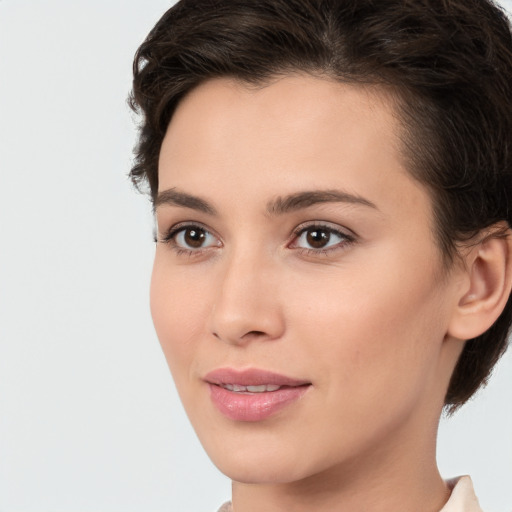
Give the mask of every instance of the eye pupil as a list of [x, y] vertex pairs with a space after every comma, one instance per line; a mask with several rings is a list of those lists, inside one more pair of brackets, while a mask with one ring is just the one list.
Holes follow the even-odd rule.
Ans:
[[306, 236], [308, 244], [312, 247], [317, 248], [321, 248], [327, 245], [330, 239], [330, 232], [316, 228], [308, 231]]
[[189, 247], [198, 248], [202, 246], [206, 238], [205, 230], [196, 228], [189, 228], [185, 230], [184, 239], [186, 243]]

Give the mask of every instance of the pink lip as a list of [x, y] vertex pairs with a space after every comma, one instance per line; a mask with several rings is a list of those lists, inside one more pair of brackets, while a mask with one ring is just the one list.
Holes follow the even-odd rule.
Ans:
[[[309, 389], [311, 382], [295, 379], [286, 376], [263, 370], [251, 369], [241, 371], [228, 368], [220, 368], [209, 373], [203, 378], [209, 385], [211, 399], [213, 403], [221, 413], [232, 420], [250, 422], [261, 421], [271, 416], [297, 400]], [[235, 392], [222, 387], [222, 384], [246, 386], [276, 385], [282, 387], [275, 391], [270, 391], [250, 393]]]

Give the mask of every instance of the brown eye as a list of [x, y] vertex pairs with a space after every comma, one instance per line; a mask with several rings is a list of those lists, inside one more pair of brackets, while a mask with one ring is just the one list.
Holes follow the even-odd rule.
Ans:
[[352, 237], [328, 226], [316, 226], [312, 225], [301, 230], [295, 235], [297, 237], [292, 247], [314, 251], [321, 251], [329, 249], [335, 249], [353, 241]]
[[168, 238], [169, 242], [172, 242], [177, 248], [191, 251], [220, 246], [220, 241], [211, 233], [206, 229], [200, 226], [190, 225], [176, 229]]
[[322, 229], [313, 228], [306, 231], [306, 240], [309, 245], [313, 248], [322, 248], [326, 246], [330, 242], [331, 234], [328, 230]]
[[183, 230], [183, 237], [185, 244], [189, 247], [196, 248], [200, 248], [204, 243], [206, 239], [206, 233], [204, 229], [198, 228], [188, 228]]

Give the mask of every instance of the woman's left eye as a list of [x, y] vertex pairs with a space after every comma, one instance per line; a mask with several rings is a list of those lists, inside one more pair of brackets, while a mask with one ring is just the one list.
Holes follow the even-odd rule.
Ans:
[[354, 240], [351, 236], [333, 228], [326, 226], [317, 226], [313, 225], [299, 230], [296, 234], [296, 238], [291, 246], [293, 248], [304, 249], [310, 251], [316, 251], [320, 252], [336, 248], [351, 242]]

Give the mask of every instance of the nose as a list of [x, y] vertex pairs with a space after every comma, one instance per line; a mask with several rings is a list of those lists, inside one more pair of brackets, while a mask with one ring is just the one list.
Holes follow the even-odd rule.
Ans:
[[272, 264], [255, 255], [233, 255], [222, 262], [222, 269], [218, 276], [216, 296], [211, 310], [210, 327], [211, 332], [216, 338], [233, 345], [244, 345], [254, 340], [274, 340], [279, 338], [284, 334], [285, 324], [282, 307], [279, 297], [279, 269], [273, 268]]

